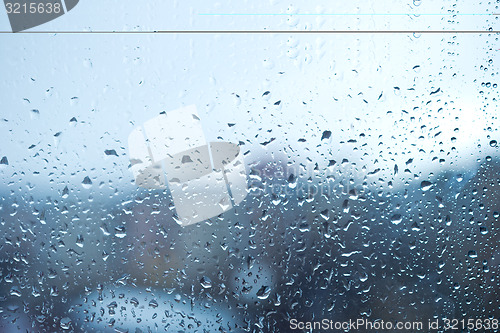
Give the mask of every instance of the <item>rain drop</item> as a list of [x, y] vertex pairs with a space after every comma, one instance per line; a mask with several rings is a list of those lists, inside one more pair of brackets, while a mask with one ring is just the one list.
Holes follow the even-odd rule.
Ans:
[[402, 222], [402, 215], [400, 214], [396, 214], [391, 217], [391, 222], [396, 225]]
[[262, 286], [257, 292], [257, 297], [260, 299], [267, 299], [269, 296], [271, 292], [271, 288], [270, 288], [267, 286]]
[[200, 281], [201, 286], [206, 289], [211, 288], [212, 286], [212, 282], [209, 278], [204, 276]]
[[422, 181], [421, 184], [421, 188], [423, 192], [424, 190], [424, 192], [429, 190], [433, 185], [430, 181]]

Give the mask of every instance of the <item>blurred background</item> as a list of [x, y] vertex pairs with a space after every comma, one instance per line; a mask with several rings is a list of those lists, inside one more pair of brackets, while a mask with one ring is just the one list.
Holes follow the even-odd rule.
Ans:
[[[57, 34], [1, 34], [0, 111], [0, 332], [289, 332], [292, 317], [302, 321], [328, 319], [338, 321], [363, 318], [373, 321], [406, 321], [450, 318], [467, 319], [500, 318], [499, 289], [500, 167], [498, 101], [498, 33], [451, 33], [289, 34]], [[496, 30], [498, 2], [416, 1], [287, 2], [283, 1], [152, 1], [141, 2], [83, 0], [71, 12], [32, 31], [122, 31], [227, 29], [232, 30]], [[249, 193], [245, 200], [231, 211], [198, 224], [180, 228], [169, 191], [136, 188], [130, 166], [126, 139], [133, 129], [162, 112], [193, 104], [197, 107], [208, 141], [226, 141], [239, 144], [247, 169]], [[6, 13], [0, 13], [0, 31], [10, 30]]]

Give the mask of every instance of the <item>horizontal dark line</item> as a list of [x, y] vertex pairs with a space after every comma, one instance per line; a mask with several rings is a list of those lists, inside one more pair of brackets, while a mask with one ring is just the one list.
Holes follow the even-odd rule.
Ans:
[[[24, 31], [14, 33], [16, 34], [415, 34], [413, 33], [422, 34], [493, 34], [500, 33], [500, 30], [416, 30], [306, 30], [223, 30], [152, 30], [150, 31]], [[9, 31], [0, 31], [0, 34], [15, 34]]]
[[204, 16], [494, 16], [500, 14], [488, 13], [200, 13], [197, 15]]

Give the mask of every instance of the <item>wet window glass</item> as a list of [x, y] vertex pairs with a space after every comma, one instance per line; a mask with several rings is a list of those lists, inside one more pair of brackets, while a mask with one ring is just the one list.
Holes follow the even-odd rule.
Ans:
[[500, 200], [500, 157], [498, 69], [498, 1], [374, 1], [362, 2], [322, 1], [212, 2], [196, 1], [5, 1], [0, 21], [0, 103], [0, 332], [417, 332], [422, 331], [499, 332]]

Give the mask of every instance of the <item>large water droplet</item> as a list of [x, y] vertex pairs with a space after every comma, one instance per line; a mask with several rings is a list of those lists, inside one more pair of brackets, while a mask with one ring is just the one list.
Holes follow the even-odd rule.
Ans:
[[92, 181], [91, 180], [87, 175], [82, 182], [82, 186], [86, 189], [90, 189], [92, 185]]
[[69, 330], [71, 327], [71, 319], [67, 317], [60, 319], [60, 327], [65, 330]]
[[429, 190], [433, 185], [430, 181], [422, 181], [421, 184], [421, 188], [423, 192], [424, 190], [424, 192]]
[[396, 214], [392, 216], [391, 221], [392, 223], [397, 225], [398, 224], [402, 222], [402, 215], [400, 214]]
[[77, 246], [82, 247], [84, 246], [84, 239], [82, 235], [78, 235], [77, 237], [76, 244]]
[[212, 286], [212, 280], [211, 282], [210, 278], [204, 276], [200, 281], [201, 286], [206, 289], [211, 288]]
[[257, 297], [260, 299], [267, 299], [269, 296], [271, 292], [271, 288], [270, 288], [267, 286], [262, 286], [257, 292]]

